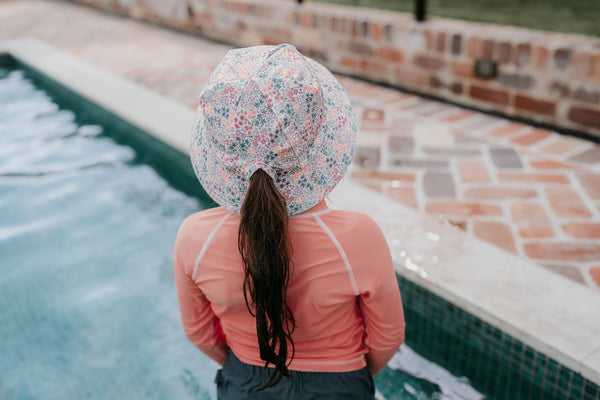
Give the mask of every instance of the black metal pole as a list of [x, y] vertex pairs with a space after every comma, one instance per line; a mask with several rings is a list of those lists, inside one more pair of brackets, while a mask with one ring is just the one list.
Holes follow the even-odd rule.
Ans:
[[415, 0], [415, 19], [419, 22], [423, 22], [425, 21], [426, 9], [426, 0]]

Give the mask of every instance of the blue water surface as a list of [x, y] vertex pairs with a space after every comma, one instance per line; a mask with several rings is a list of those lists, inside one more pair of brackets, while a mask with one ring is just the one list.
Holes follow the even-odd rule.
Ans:
[[185, 217], [200, 207], [195, 199], [173, 189], [149, 166], [134, 163], [134, 150], [118, 144], [102, 133], [110, 127], [76, 125], [74, 112], [60, 109], [45, 93], [35, 88], [22, 71], [0, 71], [0, 399], [215, 399], [213, 379], [218, 365], [206, 357], [185, 339], [180, 322], [172, 269], [172, 248], [178, 226]]

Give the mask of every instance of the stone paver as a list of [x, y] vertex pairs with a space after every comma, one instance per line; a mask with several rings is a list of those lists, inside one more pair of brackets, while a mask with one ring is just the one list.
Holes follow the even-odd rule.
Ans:
[[545, 190], [545, 194], [555, 215], [559, 218], [588, 218], [592, 216], [592, 210], [583, 203], [582, 197], [578, 194], [576, 190], [564, 188], [549, 188]]
[[[528, 258], [568, 278], [600, 289], [600, 146], [588, 141], [560, 135], [555, 132], [484, 114], [345, 77], [339, 77], [353, 101], [360, 129], [354, 177], [365, 185], [418, 212], [441, 216], [462, 229], [501, 248]], [[25, 37], [36, 37], [79, 57], [87, 62], [136, 82], [189, 107], [194, 107], [201, 87], [230, 46], [100, 12], [70, 3], [50, 1], [2, 1], [0, 5], [0, 40]], [[470, 88], [474, 95], [496, 95], [482, 92], [482, 88]]]
[[513, 236], [509, 225], [501, 222], [491, 221], [479, 221], [473, 221], [472, 228], [473, 233], [478, 237], [505, 249], [506, 250], [515, 253], [517, 252]]
[[517, 226], [519, 235], [524, 238], [551, 238], [555, 236], [555, 234], [550, 221], [544, 209], [540, 204], [534, 203], [515, 203], [510, 206], [513, 221]]
[[520, 156], [518, 154], [515, 150], [507, 148], [491, 148], [489, 151], [493, 163], [495, 167], [500, 168], [516, 168], [520, 169], [523, 167]]

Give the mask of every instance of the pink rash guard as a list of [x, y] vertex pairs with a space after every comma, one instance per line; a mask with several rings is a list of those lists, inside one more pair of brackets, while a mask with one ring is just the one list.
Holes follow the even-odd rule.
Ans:
[[[288, 304], [294, 315], [297, 327], [292, 335], [296, 351], [289, 370], [321, 372], [342, 372], [358, 370], [368, 365], [374, 375], [387, 363], [404, 339], [404, 319], [401, 298], [389, 250], [380, 229], [368, 216], [355, 212], [330, 210], [323, 201], [314, 207], [289, 219], [289, 232], [292, 245], [292, 271], [287, 294]], [[174, 250], [175, 272], [182, 322], [187, 338], [212, 359], [223, 365], [229, 349], [246, 364], [265, 366], [260, 358], [254, 318], [248, 313], [243, 294], [243, 268], [237, 245], [239, 217], [219, 207], [192, 214], [182, 223], [177, 236]]]

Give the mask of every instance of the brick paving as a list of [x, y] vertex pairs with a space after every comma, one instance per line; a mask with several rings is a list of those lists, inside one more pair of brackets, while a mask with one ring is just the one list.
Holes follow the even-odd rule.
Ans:
[[509, 251], [532, 260], [571, 279], [597, 288], [599, 284], [600, 228], [599, 202], [600, 198], [600, 147], [592, 142], [560, 135], [554, 132], [441, 103], [400, 93], [394, 98], [391, 89], [380, 88], [366, 97], [360, 95], [366, 83], [343, 78], [342, 81], [353, 97], [359, 115], [372, 117], [362, 126], [358, 162], [365, 167], [353, 175], [368, 186], [419, 212], [442, 216], [469, 233]]
[[[566, 277], [600, 290], [600, 147], [594, 143], [424, 98], [345, 77], [340, 77], [354, 104], [361, 129], [353, 176], [366, 186], [420, 213], [438, 215], [467, 232], [515, 254], [526, 257]], [[230, 47], [189, 35], [110, 15], [72, 4], [52, 1], [5, 1], [0, 3], [0, 40], [24, 37], [35, 37], [75, 55], [90, 63], [136, 82], [189, 107], [194, 107], [197, 94], [211, 72]]]

